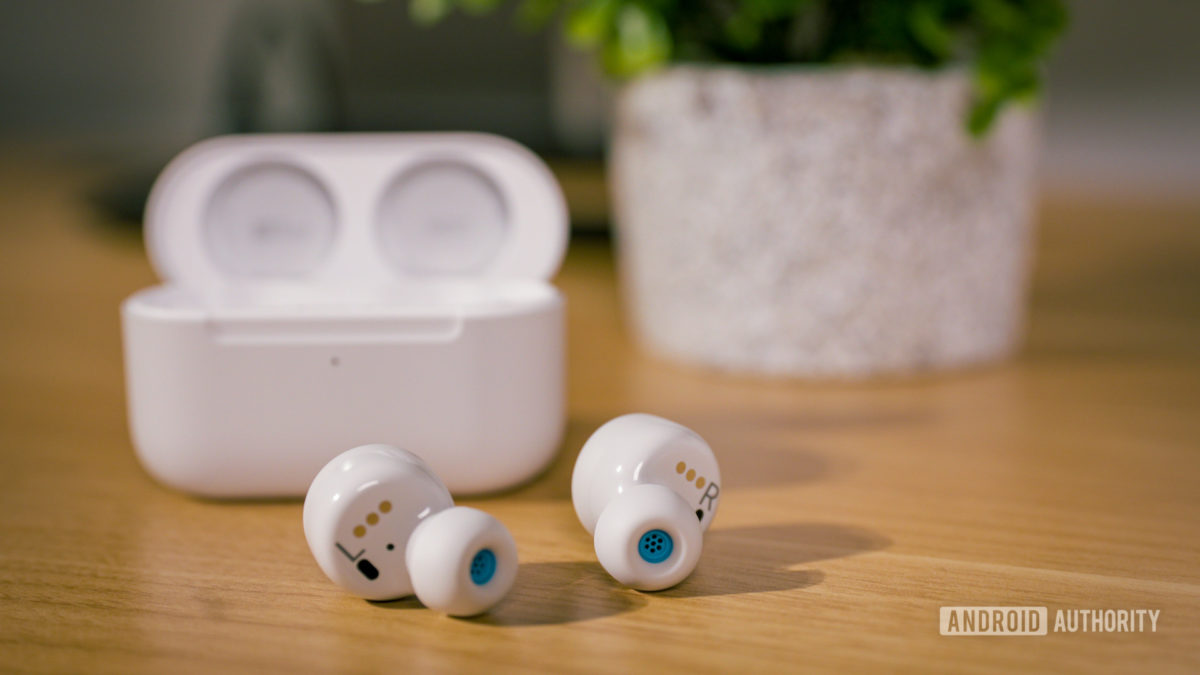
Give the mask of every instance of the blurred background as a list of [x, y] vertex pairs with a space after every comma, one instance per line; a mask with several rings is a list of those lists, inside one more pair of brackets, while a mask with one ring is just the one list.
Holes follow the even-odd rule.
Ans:
[[[571, 201], [576, 227], [601, 228], [607, 220], [602, 167], [610, 86], [594, 67], [591, 56], [564, 46], [556, 30], [531, 33], [514, 28], [510, 12], [477, 18], [457, 14], [431, 29], [412, 24], [405, 1], [365, 2], [306, 0], [115, 0], [99, 3], [76, 0], [0, 1], [0, 151], [36, 147], [101, 163], [108, 177], [95, 191], [97, 205], [137, 220], [148, 185], [167, 159], [197, 138], [234, 131], [479, 129], [513, 137], [552, 159]], [[1188, 196], [1200, 177], [1200, 45], [1192, 33], [1200, 21], [1200, 2], [1092, 0], [1071, 4], [1071, 27], [1052, 58], [1045, 106], [1046, 142], [1041, 174], [1048, 188], [1175, 198]]]

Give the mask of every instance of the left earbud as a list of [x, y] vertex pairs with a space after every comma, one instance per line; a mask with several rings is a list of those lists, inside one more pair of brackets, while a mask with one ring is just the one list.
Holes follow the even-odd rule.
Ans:
[[426, 607], [454, 616], [470, 616], [484, 612], [500, 601], [511, 588], [517, 571], [517, 552], [514, 540], [504, 525], [488, 514], [468, 507], [455, 507], [448, 489], [417, 455], [390, 445], [364, 445], [347, 451], [330, 461], [313, 480], [303, 506], [303, 522], [306, 539], [319, 566], [332, 581], [347, 591], [369, 600], [390, 600], [415, 594]]

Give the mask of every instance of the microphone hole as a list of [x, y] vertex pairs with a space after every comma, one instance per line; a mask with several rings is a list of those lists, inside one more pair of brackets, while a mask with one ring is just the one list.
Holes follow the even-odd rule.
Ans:
[[364, 558], [357, 563], [357, 569], [369, 580], [375, 580], [379, 575], [378, 569], [368, 560]]

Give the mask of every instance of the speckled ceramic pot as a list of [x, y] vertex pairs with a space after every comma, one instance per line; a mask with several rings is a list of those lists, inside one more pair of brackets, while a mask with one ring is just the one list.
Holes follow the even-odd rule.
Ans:
[[1023, 331], [1035, 192], [1035, 162], [1039, 137], [1035, 114], [1027, 107], [1010, 106], [984, 140], [970, 138], [963, 126], [971, 88], [966, 72], [951, 70], [933, 73], [899, 68], [742, 68], [678, 66], [632, 82], [620, 94], [610, 167], [624, 295], [637, 334], [652, 350], [683, 360], [733, 371], [819, 377], [855, 377], [943, 369], [1000, 359], [1014, 352]]

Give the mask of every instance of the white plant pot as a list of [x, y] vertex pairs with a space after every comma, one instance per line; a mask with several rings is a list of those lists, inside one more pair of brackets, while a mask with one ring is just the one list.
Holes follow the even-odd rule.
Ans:
[[1035, 192], [1035, 163], [1039, 137], [1036, 115], [1026, 106], [1010, 106], [983, 140], [970, 137], [963, 126], [970, 95], [969, 75], [961, 70], [930, 72], [900, 68], [758, 68], [677, 66], [631, 82], [620, 92], [610, 166], [623, 290], [636, 333], [652, 350], [678, 359], [732, 371], [819, 377], [855, 377], [942, 369], [997, 360], [1015, 351], [1023, 331]]

